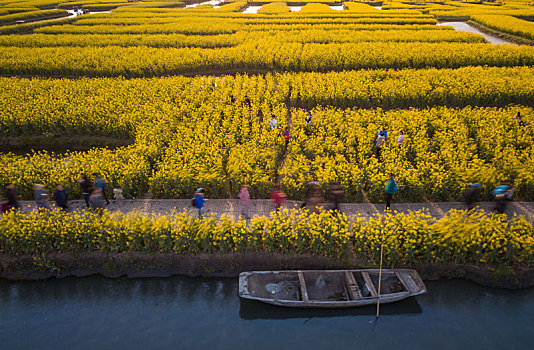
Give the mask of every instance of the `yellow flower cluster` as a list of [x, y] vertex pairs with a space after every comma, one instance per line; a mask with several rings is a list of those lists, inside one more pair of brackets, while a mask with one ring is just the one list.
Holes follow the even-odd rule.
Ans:
[[489, 215], [479, 211], [464, 211], [452, 210], [439, 221], [424, 212], [414, 212], [408, 214], [392, 213], [375, 216], [361, 226], [359, 231], [354, 231], [354, 243], [357, 253], [378, 263], [380, 256], [380, 250], [383, 235], [384, 259], [390, 267], [400, 264], [411, 264], [423, 262], [487, 263], [510, 264], [532, 264], [534, 260], [534, 230], [532, 224], [523, 217], [516, 217], [506, 222], [501, 215]]
[[[0, 129], [4, 137], [23, 137], [29, 135], [103, 135], [135, 138], [135, 145], [113, 151], [104, 149], [55, 155], [44, 152], [28, 156], [2, 155], [1, 159], [6, 165], [0, 175], [0, 183], [14, 182], [23, 198], [32, 198], [32, 183], [44, 183], [50, 191], [58, 181], [64, 185], [73, 198], [79, 196], [78, 180], [82, 173], [102, 172], [111, 187], [122, 187], [128, 197], [138, 197], [149, 189], [153, 196], [161, 198], [189, 198], [197, 187], [206, 187], [212, 197], [233, 197], [243, 183], [250, 185], [253, 198], [266, 198], [274, 181], [285, 149], [281, 131], [287, 125], [288, 105], [292, 107], [291, 150], [281, 171], [284, 190], [293, 198], [302, 198], [304, 183], [312, 178], [326, 184], [337, 181], [344, 186], [348, 199], [360, 201], [364, 190], [373, 201], [382, 200], [384, 182], [389, 172], [396, 173], [400, 187], [397, 199], [414, 201], [458, 199], [463, 185], [472, 182], [485, 182], [483, 198], [490, 199], [491, 188], [504, 179], [515, 179], [517, 198], [532, 199], [534, 195], [532, 128], [520, 128], [513, 115], [520, 110], [527, 125], [532, 125], [532, 109], [527, 107], [534, 96], [534, 69], [525, 67], [505, 68], [468, 67], [457, 70], [435, 70], [371, 71], [332, 73], [287, 73], [262, 76], [174, 77], [156, 79], [86, 78], [77, 80], [0, 78]], [[373, 142], [381, 127], [387, 127], [390, 136], [383, 148], [383, 163], [378, 163], [373, 154]], [[311, 127], [305, 127], [305, 109], [311, 109], [314, 117]], [[401, 147], [396, 144], [396, 138], [401, 129], [407, 139]], [[496, 106], [517, 105], [505, 108], [464, 107], [471, 104]], [[273, 113], [278, 121], [277, 129], [270, 130], [269, 120]], [[461, 108], [429, 108], [425, 107], [444, 104]], [[251, 100], [250, 108], [244, 101], [245, 94]], [[360, 109], [355, 107], [379, 107], [383, 109]], [[391, 110], [410, 106], [419, 108]], [[314, 108], [315, 104], [332, 107]]]
[[110, 46], [106, 47], [42, 47], [38, 48], [18, 47], [3, 47], [0, 59], [0, 70], [5, 74], [16, 75], [65, 76], [119, 76], [140, 77], [211, 71], [213, 70], [233, 72], [247, 70], [272, 71], [316, 71], [325, 72], [333, 70], [390, 68], [394, 69], [409, 68], [457, 68], [467, 66], [519, 66], [534, 65], [534, 47], [505, 45], [493, 46], [481, 43], [465, 43], [443, 42], [439, 43], [397, 42], [328, 43], [330, 44], [273, 42], [266, 39], [254, 43], [248, 42], [234, 47], [209, 49], [197, 48], [159, 48]]
[[[421, 201], [425, 198], [436, 201], [460, 200], [462, 191], [468, 183], [482, 182], [486, 185], [481, 192], [481, 199], [490, 200], [492, 189], [501, 181], [513, 178], [518, 198], [531, 199], [534, 193], [534, 180], [531, 169], [534, 169], [534, 150], [532, 140], [532, 131], [518, 125], [514, 117], [516, 110], [530, 116], [533, 109], [516, 106], [512, 108], [475, 108], [467, 107], [462, 109], [438, 108], [383, 111], [379, 109], [372, 110], [350, 109], [342, 110], [322, 107], [312, 110], [313, 120], [311, 127], [305, 126], [305, 110], [293, 110], [293, 145], [281, 174], [284, 176], [283, 187], [292, 197], [297, 197], [304, 192], [304, 183], [311, 180], [326, 184], [338, 182], [345, 188], [347, 199], [360, 200], [364, 190], [372, 202], [383, 200], [384, 187], [390, 173], [395, 174], [399, 190], [396, 199], [403, 201]], [[373, 155], [373, 147], [378, 133], [383, 127], [388, 131], [388, 137], [382, 149], [382, 163]], [[396, 141], [400, 131], [404, 133], [404, 141], [401, 145]]]
[[104, 212], [100, 214], [82, 211], [67, 214], [57, 210], [25, 214], [12, 211], [0, 217], [0, 253], [15, 255], [35, 255], [53, 252], [88, 252], [98, 250], [112, 252], [136, 251], [141, 252], [174, 252], [180, 254], [255, 252], [321, 255], [337, 259], [347, 259], [351, 242], [356, 254], [375, 263], [379, 262], [380, 250], [383, 243], [386, 266], [394, 267], [400, 264], [411, 264], [425, 262], [437, 262], [515, 264], [531, 265], [534, 261], [534, 227], [523, 217], [516, 217], [506, 222], [501, 215], [488, 215], [481, 212], [451, 211], [443, 218], [438, 220], [423, 212], [413, 212], [406, 214], [391, 213], [373, 216], [366, 221], [359, 217], [349, 218], [342, 214], [334, 214], [324, 211], [318, 214], [310, 214], [306, 211], [285, 209], [269, 217], [254, 217], [249, 224], [242, 220], [234, 221], [224, 216], [220, 218], [208, 217], [200, 220], [183, 213], [170, 216], [157, 216], [147, 217], [134, 212], [126, 214]]
[[40, 34], [21, 36], [0, 36], [0, 46], [33, 47], [80, 46], [114, 46], [129, 47], [133, 46], [164, 47], [191, 47], [210, 48], [238, 46], [246, 41], [263, 40], [267, 38], [279, 42], [324, 43], [334, 42], [343, 43], [372, 42], [467, 42], [484, 42], [484, 37], [475, 34], [435, 28], [431, 30], [419, 30], [415, 37], [413, 30], [319, 30], [315, 29], [297, 30], [257, 31], [251, 32], [241, 31], [231, 34], [207, 35], [161, 34], [87, 34], [83, 35], [71, 34], [60, 34], [56, 35]]
[[52, 251], [85, 252], [97, 250], [116, 252], [129, 251], [147, 252], [162, 251], [182, 254], [246, 252], [250, 251], [324, 255], [333, 258], [346, 258], [349, 250], [350, 232], [347, 218], [343, 215], [335, 216], [325, 212], [308, 216], [306, 212], [284, 210], [269, 217], [254, 217], [248, 226], [245, 221], [234, 221], [224, 216], [219, 219], [212, 217], [206, 217], [200, 220], [183, 213], [172, 216], [160, 216], [146, 217], [133, 212], [128, 214], [103, 212], [103, 214], [82, 211], [67, 214], [56, 210], [43, 212], [34, 212], [27, 214], [12, 211], [0, 217], [0, 252], [14, 255], [47, 253]]
[[27, 11], [2, 15], [0, 15], [0, 25], [5, 25], [14, 24], [18, 21], [26, 21], [43, 20], [51, 18], [55, 18], [65, 16], [68, 14], [66, 10], [39, 10], [37, 11]]
[[288, 7], [286, 2], [272, 2], [274, 3], [269, 3], [262, 6], [258, 11], [259, 14], [274, 15], [288, 13], [292, 10]]
[[472, 20], [485, 26], [502, 32], [511, 34], [526, 38], [530, 40], [534, 40], [534, 23], [529, 21], [516, 18], [511, 16], [501, 15], [476, 15], [471, 17]]

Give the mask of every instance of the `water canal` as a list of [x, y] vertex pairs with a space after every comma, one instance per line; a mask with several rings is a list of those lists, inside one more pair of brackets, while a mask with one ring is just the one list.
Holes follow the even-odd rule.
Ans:
[[534, 289], [514, 291], [485, 288], [465, 281], [449, 281], [427, 282], [428, 294], [381, 307], [382, 317], [375, 323], [374, 307], [339, 310], [299, 310], [282, 308], [249, 301], [240, 301], [237, 295], [237, 279], [194, 279], [179, 277], [160, 279], [107, 279], [99, 277], [28, 282], [14, 282], [0, 281], [0, 349], [279, 349], [460, 349], [531, 349], [534, 341]]

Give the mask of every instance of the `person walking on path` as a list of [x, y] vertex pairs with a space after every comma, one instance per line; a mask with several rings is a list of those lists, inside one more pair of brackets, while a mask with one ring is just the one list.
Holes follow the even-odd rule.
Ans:
[[103, 178], [97, 173], [92, 174], [95, 176], [95, 185], [96, 187], [101, 189], [102, 191], [103, 198], [106, 202], [106, 205], [109, 205], [110, 203], [108, 199], [106, 194], [107, 184]]
[[496, 187], [492, 193], [495, 199], [496, 203], [494, 210], [495, 210], [500, 214], [504, 214], [506, 210], [506, 205], [508, 200], [510, 200], [513, 194], [513, 189], [511, 186], [509, 181], [503, 181], [500, 185]]
[[468, 210], [472, 210], [474, 207], [473, 203], [474, 204], [477, 200], [478, 195], [478, 191], [482, 185], [481, 183], [474, 183], [466, 186], [466, 188], [464, 189], [462, 197], [463, 197], [463, 201], [465, 205]]
[[274, 114], [271, 116], [270, 123], [271, 130], [276, 128], [277, 124], [278, 123]]
[[3, 212], [6, 212], [12, 209], [19, 210], [20, 208], [15, 190], [14, 184], [12, 183], [7, 183], [5, 187], [5, 195], [6, 203], [4, 203]]
[[68, 207], [68, 197], [66, 191], [61, 184], [56, 184], [56, 190], [54, 193], [54, 199], [57, 207], [61, 208], [62, 210], [67, 211]]
[[241, 216], [242, 216], [247, 220], [251, 219], [250, 218], [250, 209], [251, 201], [250, 196], [247, 185], [242, 185], [239, 193], [238, 196], [240, 200], [241, 208]]
[[304, 205], [302, 207], [306, 208], [310, 214], [315, 213], [319, 213], [320, 209], [319, 205], [323, 200], [318, 182], [312, 182], [307, 185], [307, 190], [306, 192]]
[[34, 198], [36, 202], [38, 210], [46, 209], [50, 209], [49, 198], [48, 194], [45, 190], [43, 185], [39, 184], [34, 184]]
[[82, 174], [82, 179], [78, 180], [81, 188], [86, 205], [87, 209], [91, 207], [89, 199], [90, 196], [93, 188], [93, 185], [91, 181], [87, 176], [88, 175]]
[[390, 178], [387, 183], [385, 190], [385, 194], [386, 206], [385, 210], [387, 211], [390, 210], [391, 201], [394, 194], [394, 193], [398, 191], [397, 185], [396, 185], [393, 174], [390, 174]]
[[333, 203], [332, 211], [340, 211], [339, 207], [339, 203], [341, 202], [343, 198], [344, 192], [341, 186], [337, 183], [336, 183], [331, 186], [329, 194], [330, 198], [330, 199]]
[[280, 185], [276, 184], [271, 192], [271, 198], [276, 207], [276, 208], [277, 213], [284, 204], [285, 204], [286, 200], [286, 194], [280, 190]]
[[193, 202], [193, 206], [197, 209], [198, 213], [198, 218], [201, 219], [204, 212], [204, 205], [206, 201], [205, 197], [204, 199], [205, 194], [205, 190], [202, 188], [198, 188], [194, 195]]
[[99, 214], [103, 213], [104, 205], [104, 199], [103, 195], [102, 190], [101, 188], [97, 187], [92, 192], [89, 197], [90, 206], [93, 210]]
[[285, 140], [285, 147], [287, 150], [288, 144], [289, 146], [290, 135], [289, 126], [286, 126], [283, 132], [283, 136]]

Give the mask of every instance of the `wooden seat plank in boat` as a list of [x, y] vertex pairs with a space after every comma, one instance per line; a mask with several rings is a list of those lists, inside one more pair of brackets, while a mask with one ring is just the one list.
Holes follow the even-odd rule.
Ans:
[[309, 298], [306, 286], [304, 277], [302, 271], [299, 270], [298, 273], [298, 278], [299, 278], [301, 293], [303, 302], [304, 301], [309, 301]]
[[400, 272], [395, 272], [395, 274], [402, 284], [406, 291], [410, 292], [413, 290], [409, 288], [409, 287], [404, 279], [403, 274], [399, 273]]
[[367, 285], [372, 297], [376, 298], [377, 296], [378, 295], [373, 283], [372, 282], [370, 278], [368, 273], [364, 271], [362, 271], [361, 274], [365, 281]]
[[348, 271], [345, 271], [346, 283], [346, 287], [347, 285], [348, 292], [352, 300], [355, 300], [363, 298], [362, 297], [361, 293], [352, 273]]
[[404, 281], [405, 286], [407, 290], [411, 292], [414, 291], [418, 290], [418, 287], [416, 283], [413, 279], [411, 275], [408, 273], [398, 273], [397, 276], [402, 276], [402, 278], [398, 278], [402, 281], [400, 282]]

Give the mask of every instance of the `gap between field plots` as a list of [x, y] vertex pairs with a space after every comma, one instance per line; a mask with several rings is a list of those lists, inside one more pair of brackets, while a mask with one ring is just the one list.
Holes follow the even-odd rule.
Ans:
[[[280, 164], [276, 169], [275, 178], [275, 182], [276, 184], [280, 184], [282, 180], [282, 169], [284, 169], [286, 165], [286, 163], [287, 157], [290, 152], [292, 143], [290, 137], [290, 141], [285, 149], [281, 159]], [[290, 136], [292, 132], [292, 122], [291, 107], [287, 107], [287, 125], [290, 131]]]
[[[134, 200], [110, 200], [111, 204], [104, 207], [111, 212], [119, 212], [126, 213], [135, 212], [145, 216], [156, 215], [170, 215], [185, 212], [196, 216], [196, 212], [191, 206], [191, 199], [154, 199], [147, 195], [140, 199]], [[444, 216], [451, 209], [466, 209], [462, 202], [436, 202], [431, 205], [427, 203], [397, 203], [393, 200], [391, 207], [392, 211], [398, 213], [407, 213], [425, 209], [432, 216], [438, 219]], [[236, 219], [240, 214], [240, 205], [238, 199], [209, 199], [205, 205], [206, 214], [218, 216], [224, 215]], [[384, 204], [362, 203], [341, 203], [340, 208], [349, 218], [357, 216], [367, 219], [384, 211]], [[510, 202], [507, 207], [506, 212], [510, 219], [514, 214], [523, 215], [530, 221], [534, 222], [534, 202]], [[270, 199], [252, 199], [250, 212], [251, 216], [269, 216], [276, 208]], [[20, 201], [22, 212], [29, 212], [36, 209], [35, 201]], [[496, 204], [492, 202], [480, 202], [476, 204], [480, 210], [491, 213]], [[69, 205], [70, 210], [85, 209], [85, 202], [81, 200], [70, 200]], [[288, 200], [286, 206], [290, 209], [300, 207], [301, 201]], [[323, 208], [329, 208], [329, 203], [322, 203]]]

